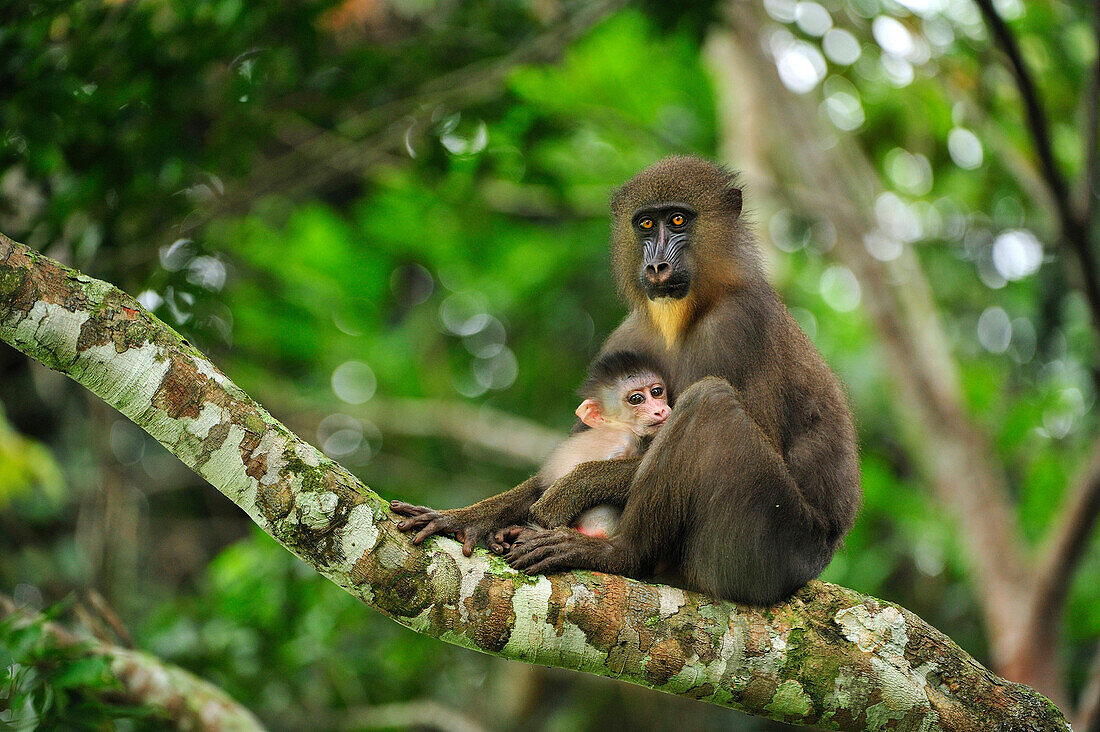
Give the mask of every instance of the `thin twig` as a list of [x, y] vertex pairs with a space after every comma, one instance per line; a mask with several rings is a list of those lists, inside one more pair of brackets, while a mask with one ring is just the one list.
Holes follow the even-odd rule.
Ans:
[[994, 7], [992, 0], [975, 0], [995, 41], [1007, 57], [1023, 103], [1027, 125], [1038, 157], [1043, 176], [1052, 194], [1063, 237], [1073, 250], [1079, 260], [1085, 293], [1090, 306], [1094, 326], [1100, 331], [1100, 281], [1097, 276], [1097, 263], [1095, 255], [1090, 246], [1088, 231], [1085, 224], [1074, 212], [1067, 183], [1057, 166], [1053, 152], [1046, 114], [1038, 96], [1036, 87], [1013, 34]]
[[994, 39], [1009, 60], [1011, 69], [1024, 104], [1028, 127], [1040, 162], [1044, 177], [1054, 194], [1060, 217], [1064, 220], [1072, 217], [1068, 203], [1067, 186], [1056, 164], [1053, 153], [1045, 111], [1040, 102], [1035, 85], [1013, 34], [994, 7], [992, 0], [975, 0], [984, 17]]
[[88, 590], [87, 595], [88, 601], [98, 614], [110, 627], [122, 645], [131, 649], [134, 645], [132, 637], [117, 613], [100, 592], [93, 588]]
[[1058, 614], [1066, 596], [1073, 572], [1083, 555], [1097, 517], [1100, 513], [1100, 438], [1093, 444], [1090, 464], [1071, 497], [1066, 500], [1060, 516], [1037, 565], [1033, 594], [1043, 606], [1047, 615]]
[[1085, 131], [1086, 167], [1083, 184], [1082, 219], [1086, 232], [1091, 233], [1096, 213], [1097, 198], [1100, 194], [1100, 138], [1100, 7], [1094, 7], [1093, 20], [1094, 42], [1097, 52], [1087, 92], [1085, 96]]

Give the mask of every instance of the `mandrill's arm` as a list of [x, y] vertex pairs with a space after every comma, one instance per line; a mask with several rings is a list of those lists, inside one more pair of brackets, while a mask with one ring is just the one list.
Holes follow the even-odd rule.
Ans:
[[529, 509], [542, 493], [543, 487], [537, 476], [533, 476], [518, 486], [506, 492], [490, 497], [468, 507], [440, 511], [399, 501], [391, 501], [390, 506], [394, 513], [408, 517], [397, 525], [400, 531], [418, 531], [412, 542], [416, 544], [435, 534], [450, 534], [463, 543], [463, 553], [469, 557], [479, 541], [499, 529], [528, 521]]
[[632, 480], [640, 462], [640, 457], [584, 462], [568, 474], [557, 481], [531, 506], [530, 514], [536, 523], [546, 528], [570, 525], [583, 511], [601, 504], [612, 504], [619, 507], [625, 506]]

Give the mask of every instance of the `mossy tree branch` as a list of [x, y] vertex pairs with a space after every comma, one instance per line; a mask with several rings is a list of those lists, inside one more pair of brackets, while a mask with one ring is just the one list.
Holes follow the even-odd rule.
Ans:
[[990, 730], [999, 729], [1068, 730], [1060, 711], [1032, 689], [997, 678], [942, 634], [905, 609], [828, 583], [812, 582], [786, 603], [767, 609], [750, 608], [674, 588], [586, 571], [528, 577], [481, 550], [466, 559], [454, 541], [438, 538], [416, 547], [399, 531], [385, 501], [340, 466], [294, 435], [250, 398], [180, 336], [112, 285], [83, 275], [0, 235], [0, 340], [78, 381], [131, 419], [243, 509], [264, 531], [365, 604], [414, 630], [466, 648], [518, 660], [588, 672], [788, 722], [840, 729]]

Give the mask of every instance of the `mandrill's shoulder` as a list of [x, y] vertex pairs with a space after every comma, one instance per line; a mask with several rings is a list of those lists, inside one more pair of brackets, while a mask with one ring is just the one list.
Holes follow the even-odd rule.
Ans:
[[631, 311], [622, 322], [607, 338], [601, 349], [601, 354], [613, 351], [639, 351], [659, 355], [663, 354], [666, 350], [656, 331], [648, 317], [638, 311]]

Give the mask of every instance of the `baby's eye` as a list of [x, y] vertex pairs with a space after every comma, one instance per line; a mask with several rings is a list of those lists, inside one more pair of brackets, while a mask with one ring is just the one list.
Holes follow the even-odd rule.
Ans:
[[656, 386], [651, 389], [650, 393], [652, 397], [656, 398], [660, 398], [664, 393], [664, 389], [660, 386]]
[[628, 397], [627, 401], [632, 405], [636, 406], [644, 403], [645, 399], [643, 395], [639, 393], [633, 393]]

